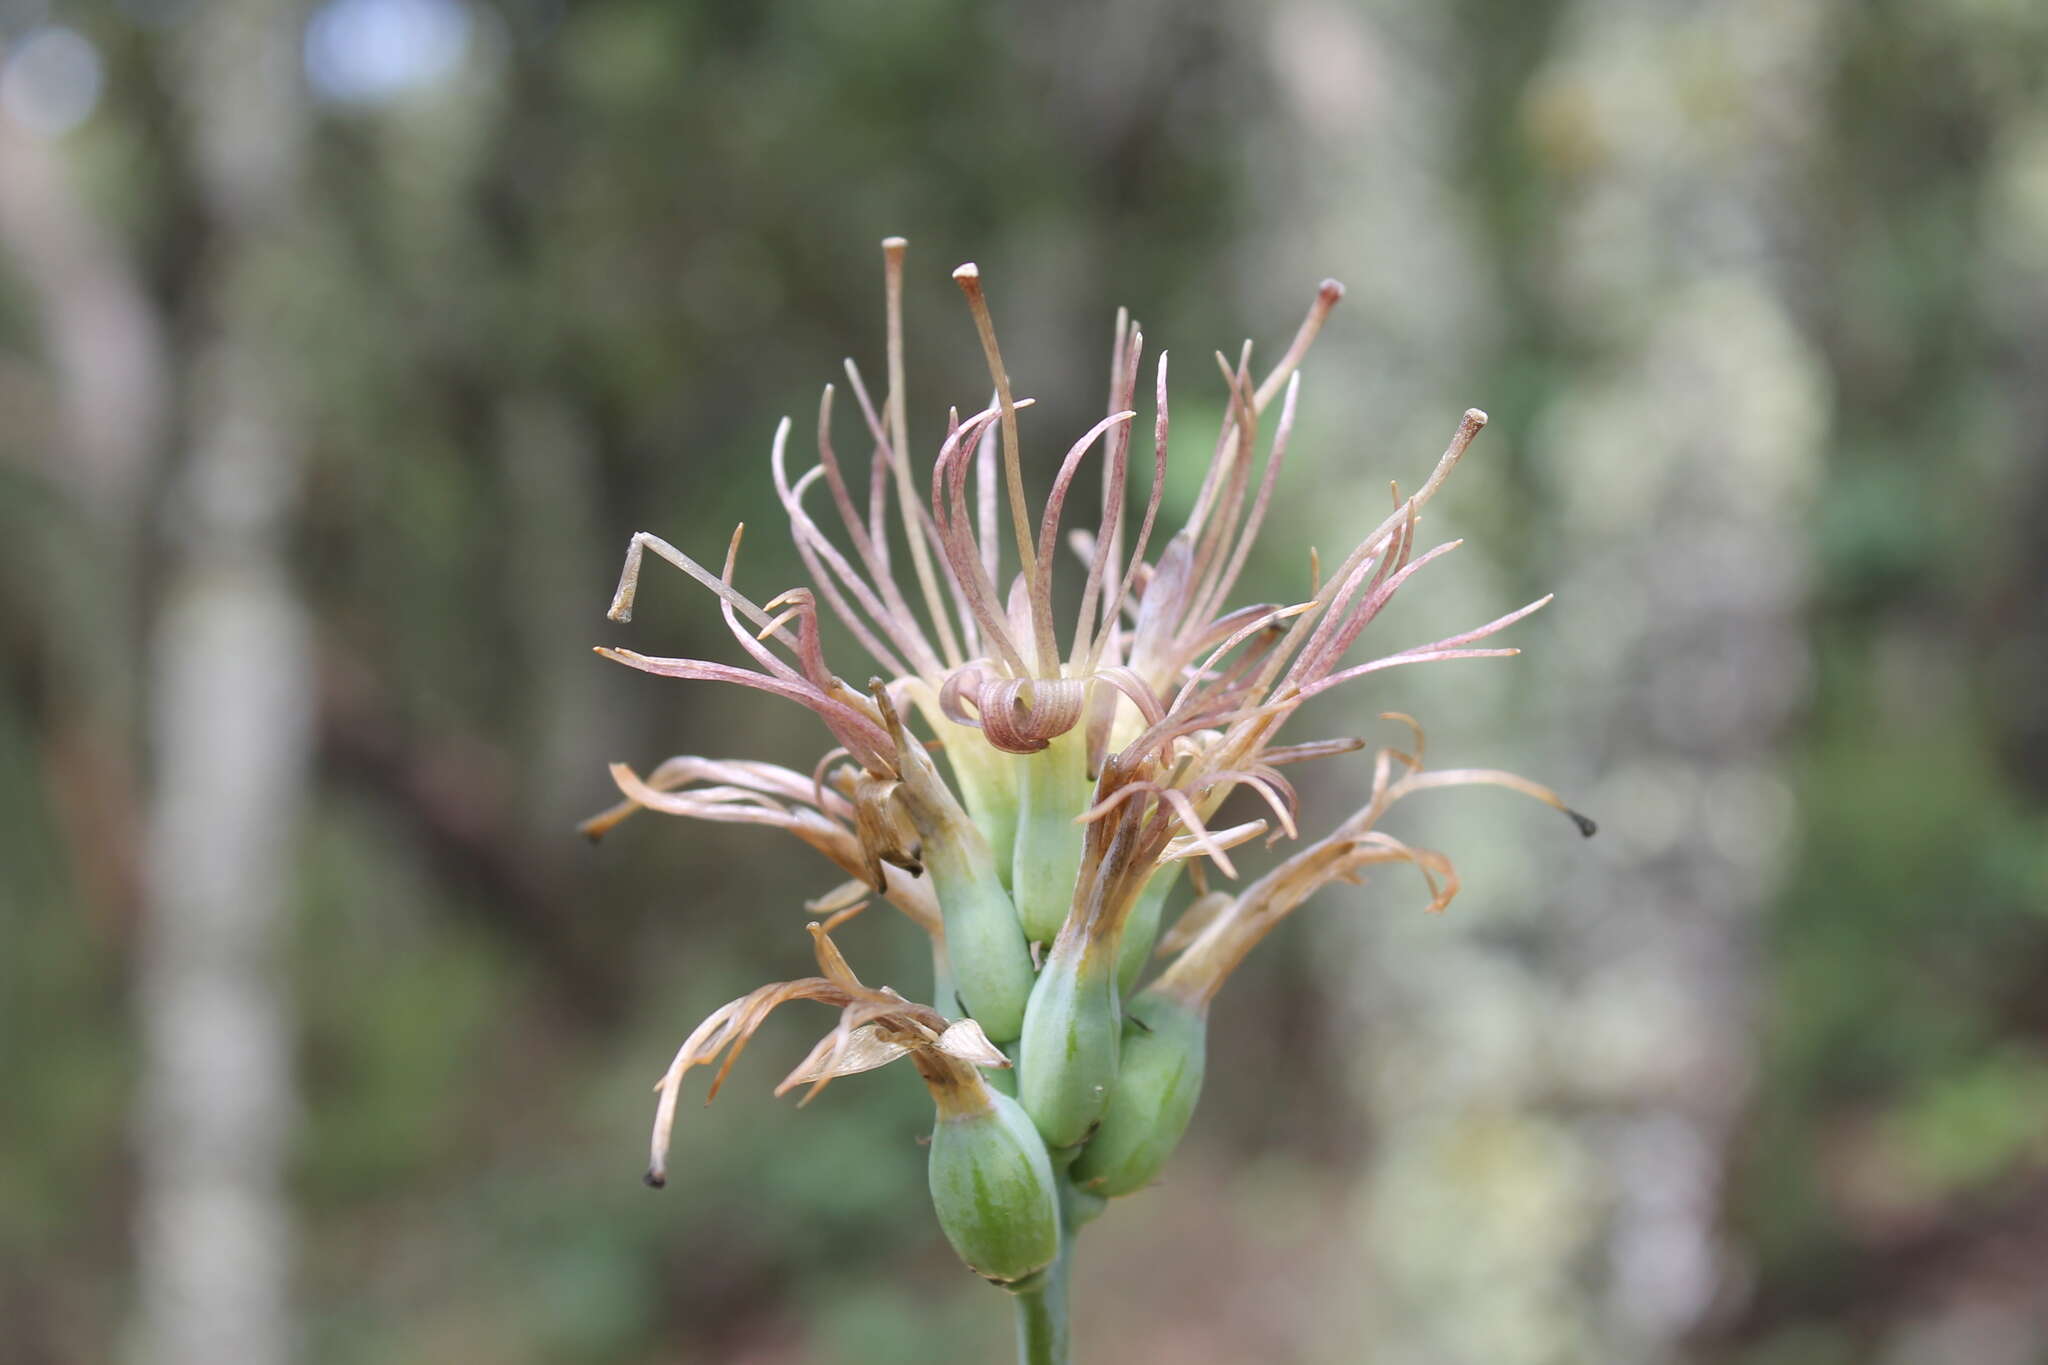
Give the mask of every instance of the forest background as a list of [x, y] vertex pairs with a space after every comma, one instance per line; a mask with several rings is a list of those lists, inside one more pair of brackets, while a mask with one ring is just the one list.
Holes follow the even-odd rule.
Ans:
[[[805, 418], [845, 354], [879, 368], [882, 236], [909, 236], [910, 422], [923, 444], [986, 388], [950, 268], [980, 262], [1031, 417], [1032, 478], [1101, 407], [1116, 305], [1177, 355], [1176, 425], [1194, 456], [1222, 408], [1205, 356], [1250, 336], [1273, 355], [1325, 274], [1351, 290], [1308, 367], [1292, 466], [1247, 589], [1277, 600], [1423, 472], [1466, 405], [1493, 421], [1431, 518], [1468, 543], [1373, 628], [1393, 648], [1557, 591], [1511, 661], [1392, 673], [1327, 703], [1319, 731], [1381, 735], [1380, 710], [1417, 711], [1442, 761], [1499, 764], [1556, 784], [1605, 825], [1582, 845], [1546, 812], [1478, 792], [1438, 797], [1400, 830], [1459, 859], [1466, 891], [1442, 918], [1396, 876], [1322, 896], [1261, 951], [1220, 1003], [1209, 1091], [1166, 1182], [1114, 1209], [1078, 1267], [1079, 1337], [1099, 1360], [2021, 1365], [2048, 1360], [2048, 7], [2019, 0], [1279, 0], [1274, 5], [603, 0], [6, 0], [0, 18], [0, 1356], [11, 1362], [939, 1362], [997, 1354], [1006, 1321], [943, 1248], [922, 1194], [923, 1096], [907, 1074], [841, 1085], [799, 1115], [766, 1094], [813, 1021], [779, 1021], [711, 1111], [687, 1107], [670, 1190], [639, 1186], [651, 1081], [697, 1017], [756, 983], [805, 971], [804, 902], [837, 874], [768, 835], [643, 817], [593, 849], [573, 825], [612, 800], [604, 764], [692, 752], [810, 764], [823, 732], [772, 698], [645, 678], [595, 659], [592, 644], [725, 657], [710, 598], [664, 574], [629, 629], [602, 619], [628, 535], [648, 529], [714, 561], [735, 521], [754, 526], [743, 574], [763, 596], [795, 581], [765, 458], [777, 417]], [[877, 913], [841, 935], [871, 979], [919, 979], [910, 936]], [[1367, 772], [1334, 764], [1305, 805], [1332, 814]]]

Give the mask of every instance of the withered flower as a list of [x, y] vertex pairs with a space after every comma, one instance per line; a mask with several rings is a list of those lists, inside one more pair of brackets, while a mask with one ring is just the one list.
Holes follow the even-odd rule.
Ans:
[[872, 1070], [908, 1055], [937, 1095], [949, 1094], [979, 1074], [970, 1068], [1010, 1065], [972, 1018], [951, 1020], [933, 1007], [911, 1002], [889, 988], [871, 989], [859, 981], [821, 923], [809, 923], [821, 975], [762, 986], [714, 1011], [687, 1038], [656, 1088], [660, 1096], [646, 1183], [658, 1187], [666, 1184], [668, 1151], [682, 1080], [689, 1070], [724, 1059], [709, 1088], [713, 1098], [752, 1036], [780, 1005], [803, 999], [838, 1007], [840, 1021], [776, 1087], [777, 1096], [806, 1085], [805, 1104], [836, 1077]]
[[[952, 411], [927, 471], [913, 465], [903, 368], [902, 238], [884, 242], [888, 388], [878, 405], [852, 360], [845, 373], [873, 454], [853, 478], [833, 447], [834, 387], [826, 386], [816, 417], [817, 464], [790, 478], [788, 419], [776, 429], [769, 463], [809, 583], [757, 602], [737, 586], [738, 529], [716, 573], [652, 533], [634, 535], [609, 615], [628, 620], [648, 551], [708, 588], [751, 667], [601, 648], [602, 655], [656, 675], [745, 685], [807, 706], [836, 741], [810, 774], [752, 761], [672, 758], [643, 778], [621, 763], [611, 768], [625, 803], [585, 824], [594, 839], [637, 809], [784, 828], [826, 856], [851, 880], [812, 905], [835, 919], [812, 927], [822, 975], [764, 987], [723, 1007], [692, 1034], [662, 1082], [650, 1181], [660, 1182], [682, 1074], [724, 1055], [713, 1091], [762, 1019], [785, 1000], [815, 999], [840, 1009], [840, 1023], [782, 1085], [811, 1085], [910, 1055], [938, 1100], [931, 1183], [941, 1222], [963, 1259], [1025, 1300], [1026, 1339], [1045, 1326], [1072, 1233], [1100, 1201], [1147, 1184], [1178, 1140], [1199, 1090], [1207, 1002], [1252, 946], [1318, 887], [1396, 861], [1418, 868], [1440, 910], [1458, 887], [1449, 861], [1376, 828], [1392, 804], [1425, 788], [1491, 783], [1530, 795], [1593, 827], [1538, 784], [1495, 770], [1425, 770], [1419, 724], [1407, 748], [1379, 750], [1368, 805], [1234, 896], [1212, 891], [1197, 898], [1160, 949], [1171, 961], [1148, 990], [1136, 991], [1181, 865], [1198, 859], [1235, 878], [1234, 846], [1299, 837], [1298, 799], [1285, 768], [1362, 749], [1359, 738], [1281, 743], [1280, 730], [1307, 700], [1392, 666], [1515, 654], [1481, 643], [1546, 604], [1547, 596], [1476, 627], [1358, 661], [1353, 648], [1398, 590], [1458, 541], [1417, 552], [1422, 513], [1487, 421], [1468, 409], [1432, 470], [1325, 576], [1312, 552], [1306, 593], [1297, 602], [1228, 605], [1268, 511], [1295, 424], [1303, 359], [1344, 290], [1325, 280], [1281, 360], [1256, 376], [1250, 344], [1217, 362], [1229, 403], [1203, 481], [1183, 524], [1160, 544], [1169, 425], [1167, 356], [1152, 363], [1152, 461], [1141, 510], [1129, 490], [1144, 334], [1120, 311], [1113, 338], [1106, 414], [1067, 449], [1035, 517], [1025, 499], [1019, 413], [977, 267], [955, 270], [985, 357], [994, 397], [965, 418]], [[929, 934], [936, 964], [931, 1006], [859, 984], [826, 931], [876, 894]], [[1081, 564], [1079, 608], [1062, 638], [1052, 588], [1070, 497], [1091, 455], [1101, 465], [1100, 501], [1067, 542]], [[869, 655], [857, 687], [827, 664], [819, 635], [821, 602]], [[977, 1067], [1009, 1065], [998, 1045], [1015, 1043], [1018, 1102], [984, 1083]], [[1210, 822], [1239, 788], [1258, 798], [1262, 817], [1222, 829]], [[838, 529], [828, 534], [806, 502], [821, 483]]]

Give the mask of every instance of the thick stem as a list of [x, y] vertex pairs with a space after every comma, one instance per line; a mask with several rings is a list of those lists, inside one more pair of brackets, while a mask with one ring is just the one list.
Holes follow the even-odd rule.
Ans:
[[1060, 1255], [1028, 1287], [1014, 1290], [1018, 1329], [1018, 1359], [1021, 1365], [1069, 1365], [1071, 1357], [1069, 1323], [1068, 1275], [1072, 1253], [1072, 1230], [1067, 1228], [1063, 1233]]

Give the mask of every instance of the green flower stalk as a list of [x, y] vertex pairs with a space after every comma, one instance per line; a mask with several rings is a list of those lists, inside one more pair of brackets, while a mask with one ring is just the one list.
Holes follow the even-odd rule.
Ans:
[[[1347, 662], [1362, 634], [1402, 585], [1457, 542], [1416, 553], [1419, 517], [1486, 421], [1468, 410], [1434, 469], [1325, 576], [1312, 552], [1306, 593], [1296, 602], [1227, 606], [1267, 512], [1294, 426], [1304, 356], [1344, 291], [1326, 280], [1280, 362], [1256, 377], [1249, 347], [1217, 360], [1229, 405], [1188, 517], [1170, 536], [1161, 529], [1169, 423], [1166, 355], [1153, 364], [1151, 473], [1141, 508], [1128, 497], [1144, 345], [1141, 328], [1118, 313], [1105, 415], [1065, 451], [1035, 517], [1025, 497], [1019, 413], [978, 268], [956, 269], [995, 397], [967, 417], [951, 411], [928, 470], [913, 463], [903, 366], [903, 240], [884, 242], [888, 389], [878, 405], [851, 360], [845, 372], [873, 456], [854, 478], [834, 450], [834, 388], [819, 402], [816, 465], [791, 479], [787, 418], [773, 436], [770, 471], [810, 583], [758, 601], [737, 586], [738, 530], [717, 573], [651, 533], [633, 536], [609, 616], [629, 621], [645, 553], [668, 561], [710, 591], [749, 666], [601, 648], [601, 655], [657, 676], [739, 684], [806, 706], [834, 739], [810, 774], [742, 759], [672, 758], [645, 775], [613, 764], [623, 803], [583, 826], [596, 839], [639, 809], [788, 830], [849, 878], [811, 903], [818, 976], [767, 985], [722, 1007], [692, 1033], [661, 1081], [648, 1181], [664, 1181], [677, 1099], [686, 1072], [722, 1058], [713, 1092], [767, 1014], [792, 999], [837, 1007], [840, 1022], [781, 1085], [814, 1094], [832, 1079], [910, 1056], [936, 1105], [928, 1178], [939, 1225], [965, 1264], [1016, 1296], [1024, 1360], [1067, 1359], [1066, 1290], [1075, 1233], [1105, 1202], [1154, 1182], [1190, 1123], [1205, 1073], [1208, 1004], [1252, 947], [1318, 888], [1392, 862], [1419, 868], [1440, 910], [1458, 886], [1448, 861], [1377, 828], [1393, 803], [1429, 788], [1490, 783], [1566, 808], [1548, 789], [1496, 770], [1427, 771], [1416, 723], [1405, 748], [1378, 749], [1369, 805], [1235, 894], [1207, 890], [1207, 868], [1234, 880], [1233, 848], [1298, 838], [1298, 800], [1285, 768], [1362, 749], [1362, 738], [1280, 743], [1281, 729], [1307, 699], [1388, 667], [1516, 653], [1478, 644], [1542, 606], [1547, 597], [1472, 629], [1360, 662]], [[860, 984], [828, 932], [880, 897], [928, 936], [935, 969], [931, 1004]], [[1070, 496], [1091, 457], [1102, 473], [1091, 527], [1067, 530], [1082, 573], [1078, 608], [1063, 636], [1055, 620], [1053, 578]], [[872, 659], [866, 688], [852, 686], [825, 662], [820, 613], [834, 617]], [[1165, 906], [1187, 861], [1200, 896], [1162, 938]], [[1216, 829], [1216, 814], [1240, 790], [1265, 807], [1260, 818]], [[1156, 941], [1167, 966], [1140, 988]], [[821, 485], [833, 532], [809, 510]]]

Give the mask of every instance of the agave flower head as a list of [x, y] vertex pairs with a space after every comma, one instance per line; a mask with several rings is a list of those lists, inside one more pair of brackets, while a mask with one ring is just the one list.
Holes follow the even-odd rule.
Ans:
[[[743, 996], [700, 1027], [664, 1080], [655, 1169], [659, 1171], [680, 1074], [730, 1044], [726, 1066], [763, 1015], [786, 998], [819, 998], [842, 1008], [841, 1024], [797, 1077], [825, 1080], [871, 1055], [916, 1055], [929, 1074], [1004, 1059], [994, 1045], [1024, 1036], [1028, 1108], [1032, 1047], [1074, 1050], [1066, 1018], [1026, 1026], [1026, 999], [1044, 1016], [1053, 997], [1108, 1001], [1112, 1069], [1117, 1000], [1131, 992], [1180, 864], [1200, 858], [1234, 878], [1231, 847], [1298, 836], [1298, 802], [1285, 767], [1362, 748], [1359, 738], [1282, 743], [1281, 730], [1307, 700], [1391, 666], [1515, 654], [1481, 643], [1547, 603], [1546, 597], [1472, 628], [1361, 660], [1353, 648], [1396, 591], [1458, 541], [1417, 552], [1421, 514], [1487, 421], [1468, 409], [1433, 469], [1324, 575], [1315, 556], [1298, 601], [1229, 606], [1269, 508], [1294, 427], [1303, 359], [1344, 290], [1325, 280], [1280, 361], [1257, 375], [1250, 345], [1217, 361], [1229, 405], [1187, 519], [1169, 535], [1161, 528], [1170, 417], [1165, 353], [1151, 363], [1152, 452], [1142, 505], [1133, 495], [1132, 444], [1146, 346], [1140, 326], [1118, 313], [1105, 414], [1065, 450], [1036, 514], [1025, 499], [1019, 413], [978, 268], [955, 270], [987, 362], [993, 398], [967, 417], [951, 411], [928, 467], [913, 459], [904, 375], [902, 238], [884, 242], [888, 389], [878, 405], [852, 360], [844, 369], [872, 454], [856, 479], [834, 448], [835, 387], [825, 387], [816, 419], [817, 463], [791, 478], [788, 418], [775, 431], [769, 466], [809, 582], [758, 601], [737, 585], [738, 529], [717, 572], [648, 532], [632, 537], [610, 617], [629, 620], [645, 552], [674, 564], [710, 591], [750, 666], [602, 648], [601, 655], [655, 675], [749, 686], [808, 707], [836, 741], [809, 774], [751, 761], [676, 757], [646, 775], [613, 765], [624, 804], [585, 825], [594, 838], [639, 808], [717, 821], [780, 826], [820, 851], [851, 880], [814, 906], [849, 913], [871, 892], [889, 900], [932, 937], [938, 978], [929, 1008], [857, 986], [821, 929], [816, 940], [825, 975]], [[1376, 829], [1391, 803], [1431, 786], [1502, 784], [1566, 809], [1547, 789], [1498, 771], [1424, 771], [1418, 726], [1407, 749], [1381, 749], [1369, 806], [1235, 896], [1204, 895], [1166, 943], [1176, 957], [1158, 987], [1202, 1005], [1255, 942], [1316, 887], [1390, 861], [1418, 866], [1439, 909], [1457, 888], [1447, 861]], [[1055, 616], [1054, 576], [1071, 497], [1091, 456], [1101, 469], [1097, 505], [1066, 538], [1080, 565], [1079, 607], [1063, 633]], [[820, 610], [831, 612], [869, 657], [847, 674], [828, 665], [820, 638]], [[1241, 787], [1263, 803], [1261, 819], [1213, 829], [1218, 808]], [[949, 1033], [946, 1019], [962, 1011], [980, 1024], [972, 1042]], [[1064, 971], [1093, 986], [1063, 995], [1047, 983]], [[1083, 1111], [1053, 1126], [1085, 1134], [1093, 1120]], [[1108, 1080], [1082, 1077], [1084, 1101], [1107, 1091]], [[813, 514], [821, 484], [832, 531]]]

